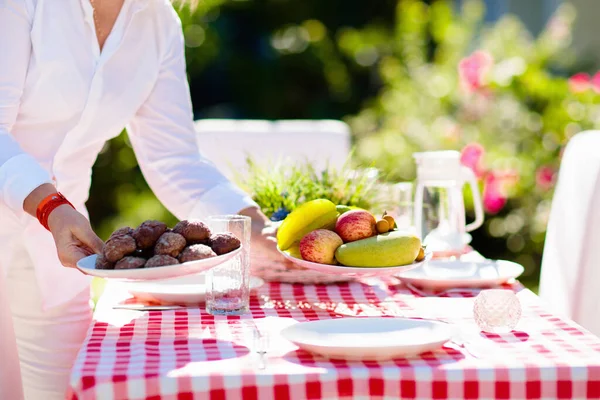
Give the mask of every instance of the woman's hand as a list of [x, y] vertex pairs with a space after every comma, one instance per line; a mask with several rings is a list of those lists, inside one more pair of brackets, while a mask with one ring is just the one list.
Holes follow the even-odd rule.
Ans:
[[267, 217], [256, 207], [250, 207], [239, 212], [240, 215], [249, 216], [252, 220], [252, 230], [251, 257], [258, 262], [263, 262], [267, 259], [285, 264], [290, 263], [277, 251], [277, 244], [276, 235], [277, 229], [271, 223]]
[[60, 262], [67, 267], [75, 267], [77, 262], [81, 259], [95, 253], [98, 254], [102, 253], [103, 242], [93, 231], [88, 220], [80, 213], [68, 205], [61, 205], [52, 211], [48, 219], [48, 225], [54, 238]]
[[[88, 220], [80, 213], [68, 205], [61, 205], [51, 212], [48, 219], [48, 225], [55, 241], [59, 259], [64, 266], [71, 267], [75, 267], [77, 263], [80, 259], [95, 253], [102, 253], [103, 242], [93, 231]], [[56, 188], [50, 184], [43, 184], [34, 190], [24, 201], [23, 207], [26, 212], [35, 217], [37, 208], [41, 201], [49, 195], [56, 193]]]

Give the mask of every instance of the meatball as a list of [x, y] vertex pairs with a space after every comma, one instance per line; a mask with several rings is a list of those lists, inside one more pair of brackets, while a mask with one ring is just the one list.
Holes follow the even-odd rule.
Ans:
[[210, 230], [206, 224], [199, 220], [183, 220], [176, 224], [174, 228], [173, 227], [173, 232], [180, 234], [185, 238], [188, 243], [192, 243], [196, 244], [209, 239], [211, 234]]
[[103, 254], [101, 254], [97, 256], [95, 264], [95, 269], [104, 269], [102, 270], [110, 269], [114, 269], [114, 263], [110, 262], [105, 258]]
[[136, 245], [135, 240], [132, 236], [128, 235], [122, 235], [120, 236], [115, 236], [109, 239], [105, 244], [103, 250], [104, 255], [106, 259], [110, 262], [115, 262], [119, 260], [125, 256], [132, 253], [136, 250]]
[[119, 260], [115, 265], [115, 269], [128, 269], [143, 268], [146, 263], [146, 259], [138, 257], [132, 256], [127, 256]]
[[175, 258], [168, 255], [156, 255], [151, 258], [146, 262], [145, 267], [147, 268], [165, 266], [179, 264], [179, 261]]
[[145, 249], [139, 249], [139, 248], [132, 254], [132, 256], [148, 259], [155, 255], [154, 254], [153, 248]]
[[158, 221], [151, 220], [143, 222], [133, 233], [132, 236], [136, 241], [137, 247], [141, 249], [145, 249], [152, 248], [160, 237], [167, 229], [167, 225]]
[[156, 243], [154, 250], [155, 255], [168, 255], [172, 257], [177, 257], [186, 245], [186, 241], [184, 237], [177, 233], [171, 232], [167, 232], [162, 234]]
[[220, 234], [215, 234], [210, 237], [210, 246], [214, 252], [218, 255], [222, 255], [230, 252], [242, 246], [240, 240], [231, 233], [222, 233]]
[[133, 229], [129, 227], [123, 227], [116, 230], [110, 235], [109, 239], [115, 237], [125, 235], [132, 235], [133, 231]]
[[179, 256], [179, 261], [182, 263], [192, 261], [205, 259], [215, 257], [216, 253], [209, 247], [205, 245], [201, 244], [197, 244], [186, 247]]

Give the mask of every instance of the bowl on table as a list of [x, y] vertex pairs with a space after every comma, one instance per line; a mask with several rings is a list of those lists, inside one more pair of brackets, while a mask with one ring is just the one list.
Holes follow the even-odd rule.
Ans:
[[502, 260], [491, 260], [487, 259], [477, 260], [434, 260], [429, 261], [424, 267], [400, 272], [395, 276], [404, 282], [420, 287], [432, 289], [443, 290], [458, 288], [475, 288], [495, 286], [509, 283], [521, 275], [524, 271], [524, 266], [513, 262]]
[[354, 279], [373, 277], [393, 276], [403, 272], [405, 272], [421, 266], [428, 262], [431, 258], [431, 253], [426, 253], [423, 260], [414, 262], [406, 265], [393, 266], [389, 267], [357, 267], [338, 265], [323, 264], [304, 260], [293, 256], [285, 252], [278, 249], [281, 255], [295, 265], [323, 274]]
[[285, 258], [286, 254], [284, 254], [281, 261], [274, 260], [267, 258], [257, 261], [255, 257], [251, 266], [251, 271], [252, 275], [259, 277], [266, 281], [287, 283], [316, 284], [331, 284], [347, 282], [355, 280], [355, 277], [320, 272], [316, 270], [308, 268], [298, 263], [293, 262]]
[[359, 360], [386, 360], [417, 355], [422, 353], [439, 349], [455, 335], [455, 330], [450, 324], [431, 320], [388, 317], [346, 317], [340, 318], [297, 323], [284, 329], [280, 332], [284, 338], [306, 351], [318, 354], [322, 356], [334, 359]]
[[158, 280], [179, 277], [203, 272], [227, 262], [238, 255], [242, 250], [242, 246], [237, 249], [228, 253], [214, 257], [201, 260], [191, 261], [173, 265], [154, 267], [137, 268], [127, 269], [96, 269], [96, 263], [97, 255], [91, 255], [80, 260], [77, 264], [77, 268], [85, 274], [96, 277], [121, 280], [137, 280], [141, 281], [148, 280]]
[[[163, 280], [147, 281], [130, 281], [121, 283], [124, 288], [135, 297], [143, 301], [154, 302], [165, 304], [179, 304], [192, 305], [204, 303], [207, 290], [206, 285], [206, 274], [201, 273], [192, 275]], [[250, 275], [249, 280], [250, 290], [255, 290], [264, 284], [264, 280]]]
[[76, 266], [82, 273], [96, 277], [124, 280], [147, 280], [166, 279], [203, 272], [227, 262], [240, 254], [243, 249], [241, 241], [231, 232], [213, 233], [204, 221], [194, 219], [179, 221], [172, 229], [162, 222], [154, 220], [147, 220], [134, 229], [127, 226], [116, 229], [104, 243], [101, 254], [94, 254], [79, 260]]

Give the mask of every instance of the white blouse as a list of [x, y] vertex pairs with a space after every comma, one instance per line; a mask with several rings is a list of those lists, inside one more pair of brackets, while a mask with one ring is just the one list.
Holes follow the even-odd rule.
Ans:
[[180, 219], [206, 216], [211, 214], [234, 213], [254, 204], [248, 196], [232, 184], [209, 162], [200, 155], [197, 144], [185, 67], [184, 44], [180, 21], [169, 0], [126, 0], [112, 31], [101, 52], [95, 33], [92, 8], [89, 0], [0, 0], [0, 266], [6, 271], [12, 257], [10, 249], [17, 245], [25, 245], [34, 263], [46, 307], [62, 303], [81, 291], [88, 279], [78, 272], [60, 266], [51, 235], [33, 218], [23, 211], [23, 201], [31, 191], [43, 183], [54, 182], [62, 193], [84, 214], [91, 180], [91, 170], [97, 156], [106, 141], [118, 135], [125, 126], [142, 171], [151, 188], [170, 211]]

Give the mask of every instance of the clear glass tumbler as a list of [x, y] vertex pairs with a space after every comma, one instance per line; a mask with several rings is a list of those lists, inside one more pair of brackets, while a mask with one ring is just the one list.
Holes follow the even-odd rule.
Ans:
[[212, 234], [230, 232], [240, 239], [242, 246], [241, 252], [234, 258], [208, 271], [206, 282], [206, 309], [208, 313], [215, 315], [241, 315], [249, 311], [249, 281], [251, 222], [249, 217], [237, 215], [220, 215], [208, 217], [208, 221]]
[[413, 208], [413, 182], [401, 182], [394, 185], [393, 198], [396, 205], [395, 211], [396, 215], [393, 215], [398, 229], [412, 232], [414, 231]]
[[380, 200], [383, 210], [372, 210], [377, 215], [385, 211], [394, 218], [397, 228], [401, 230], [414, 233], [413, 216], [413, 186], [412, 182], [402, 182], [398, 183], [382, 183], [377, 186], [380, 193]]

